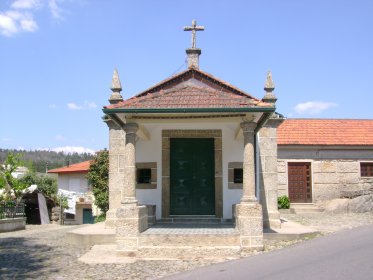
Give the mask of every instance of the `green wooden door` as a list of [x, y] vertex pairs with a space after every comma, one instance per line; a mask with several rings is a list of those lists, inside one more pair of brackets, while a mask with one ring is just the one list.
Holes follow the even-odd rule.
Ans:
[[215, 188], [214, 184], [215, 180], [214, 173], [214, 139], [206, 138], [171, 138], [170, 143], [170, 215], [215, 215]]
[[93, 224], [94, 222], [93, 216], [92, 213], [92, 209], [89, 209], [83, 208], [83, 224]]

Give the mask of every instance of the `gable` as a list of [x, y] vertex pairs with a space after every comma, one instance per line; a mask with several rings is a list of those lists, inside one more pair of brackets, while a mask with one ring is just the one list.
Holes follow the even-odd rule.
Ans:
[[198, 69], [191, 68], [175, 76], [169, 78], [161, 82], [139, 94], [133, 97], [115, 104], [105, 107], [107, 109], [194, 109], [202, 108], [209, 109], [222, 109], [257, 108], [264, 108], [268, 107], [273, 108], [271, 104], [263, 102], [239, 89]]

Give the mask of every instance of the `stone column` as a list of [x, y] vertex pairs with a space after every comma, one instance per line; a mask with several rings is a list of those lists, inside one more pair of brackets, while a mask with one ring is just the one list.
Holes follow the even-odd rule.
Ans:
[[135, 148], [136, 144], [136, 133], [138, 129], [138, 125], [135, 123], [130, 123], [123, 126], [123, 128], [126, 134], [125, 151], [126, 154], [125, 159], [125, 182], [122, 194], [122, 204], [137, 204], [136, 193], [136, 152]]
[[140, 233], [148, 228], [147, 210], [146, 206], [140, 206], [137, 204], [136, 193], [136, 142], [136, 132], [138, 129], [138, 125], [134, 123], [130, 123], [123, 126], [123, 128], [126, 134], [125, 149], [125, 175], [122, 193], [121, 207], [116, 210], [116, 234], [117, 254], [121, 256], [136, 256], [138, 251], [139, 237]]
[[240, 233], [241, 246], [242, 250], [263, 250], [263, 224], [262, 207], [258, 202], [255, 195], [255, 155], [254, 144], [255, 135], [254, 130], [257, 124], [253, 122], [244, 122], [240, 124], [243, 131], [244, 141], [243, 168], [243, 193], [241, 201], [236, 207], [235, 211], [236, 221], [236, 226]]
[[262, 204], [263, 210], [264, 226], [268, 228], [281, 228], [280, 214], [278, 210], [277, 200], [278, 194], [278, 174], [277, 169], [278, 165], [277, 158], [277, 127], [282, 123], [284, 119], [271, 117], [261, 129], [259, 133], [259, 150], [260, 156], [259, 169], [259, 173], [260, 203]]
[[105, 225], [106, 228], [115, 228], [116, 214], [116, 210], [121, 207], [121, 203], [122, 189], [124, 185], [124, 179], [125, 165], [124, 161], [125, 157], [125, 133], [121, 126], [116, 123], [109, 117], [105, 117], [104, 120], [109, 128], [109, 209], [106, 214], [106, 218]]
[[244, 122], [240, 125], [243, 132], [244, 142], [243, 167], [243, 193], [242, 197], [241, 202], [245, 203], [248, 202], [257, 202], [255, 194], [255, 156], [254, 149], [255, 137], [254, 130], [256, 127], [256, 123], [252, 122]]

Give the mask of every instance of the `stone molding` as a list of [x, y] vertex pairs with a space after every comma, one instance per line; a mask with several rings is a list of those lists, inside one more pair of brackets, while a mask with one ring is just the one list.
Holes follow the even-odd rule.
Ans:
[[222, 165], [222, 130], [162, 130], [162, 218], [167, 218], [170, 214], [170, 138], [214, 138], [215, 173], [215, 216], [221, 218], [223, 215], [223, 188]]

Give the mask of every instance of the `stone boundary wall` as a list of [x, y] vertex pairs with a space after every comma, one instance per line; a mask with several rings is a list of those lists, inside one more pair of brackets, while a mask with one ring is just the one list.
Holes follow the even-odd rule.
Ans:
[[310, 162], [312, 175], [312, 196], [313, 202], [316, 202], [340, 198], [343, 191], [348, 191], [369, 190], [373, 185], [373, 177], [360, 177], [360, 162], [366, 162], [373, 161], [373, 151], [369, 150], [363, 151], [359, 150], [355, 151], [351, 150], [302, 150], [280, 150], [278, 162], [278, 195], [288, 195], [288, 185], [287, 162]]
[[0, 222], [0, 232], [7, 232], [21, 230], [25, 229], [26, 222], [26, 218], [13, 218], [11, 219], [1, 219]]

